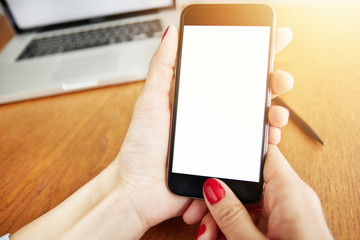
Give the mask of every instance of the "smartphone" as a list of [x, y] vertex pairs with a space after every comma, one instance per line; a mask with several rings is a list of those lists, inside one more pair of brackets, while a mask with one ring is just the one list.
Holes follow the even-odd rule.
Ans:
[[196, 198], [203, 198], [202, 187], [207, 178], [217, 178], [223, 180], [234, 192], [243, 203], [255, 203], [261, 198], [263, 189], [263, 169], [265, 157], [267, 152], [268, 132], [268, 123], [267, 114], [271, 99], [271, 93], [269, 87], [269, 75], [272, 70], [274, 50], [275, 11], [269, 6], [261, 4], [203, 4], [189, 6], [183, 10], [180, 22], [179, 44], [175, 82], [172, 119], [168, 159], [168, 187], [174, 194]]

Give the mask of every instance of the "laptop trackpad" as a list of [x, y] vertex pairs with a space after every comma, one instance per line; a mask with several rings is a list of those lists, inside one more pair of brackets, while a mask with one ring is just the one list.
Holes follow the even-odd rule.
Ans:
[[97, 76], [102, 77], [108, 75], [105, 73], [112, 74], [117, 71], [118, 67], [118, 54], [116, 51], [114, 52], [107, 51], [103, 53], [93, 54], [89, 54], [86, 56], [72, 56], [74, 57], [67, 56], [61, 59], [58, 63], [50, 80], [52, 82], [58, 81], [65, 82], [73, 82], [82, 81], [88, 77], [93, 78]]

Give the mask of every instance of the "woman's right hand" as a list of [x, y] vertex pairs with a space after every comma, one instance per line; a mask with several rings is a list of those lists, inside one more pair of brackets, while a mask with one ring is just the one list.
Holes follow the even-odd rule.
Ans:
[[208, 179], [205, 183], [203, 189], [205, 201], [209, 211], [203, 218], [200, 227], [198, 234], [198, 239], [218, 239], [222, 234], [228, 239], [331, 239], [333, 238], [324, 218], [320, 201], [313, 189], [306, 184], [296, 173], [288, 163], [277, 147], [273, 145], [269, 145], [268, 153], [264, 169], [264, 179], [265, 185], [263, 198], [257, 207], [251, 206], [246, 208], [238, 199], [225, 183], [216, 179]]

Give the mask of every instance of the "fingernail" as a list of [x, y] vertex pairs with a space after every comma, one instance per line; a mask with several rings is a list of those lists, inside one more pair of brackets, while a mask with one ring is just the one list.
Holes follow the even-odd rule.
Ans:
[[206, 196], [206, 198], [211, 205], [213, 205], [221, 200], [225, 195], [225, 190], [217, 180], [211, 178], [207, 180], [206, 180], [204, 184], [204, 192]]
[[197, 234], [196, 239], [198, 239], [206, 230], [206, 225], [204, 224], [202, 224], [199, 229]]
[[164, 38], [167, 33], [170, 26], [168, 26], [165, 31], [162, 37], [161, 41], [163, 41]]

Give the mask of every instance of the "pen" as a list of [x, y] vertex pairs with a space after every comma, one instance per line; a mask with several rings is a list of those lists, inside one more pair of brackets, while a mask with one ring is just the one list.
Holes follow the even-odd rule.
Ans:
[[315, 130], [308, 125], [295, 111], [280, 98], [278, 97], [277, 97], [273, 99], [273, 100], [275, 104], [282, 106], [288, 109], [290, 114], [290, 118], [294, 120], [294, 121], [307, 135], [321, 143], [324, 147], [326, 144], [315, 131]]

